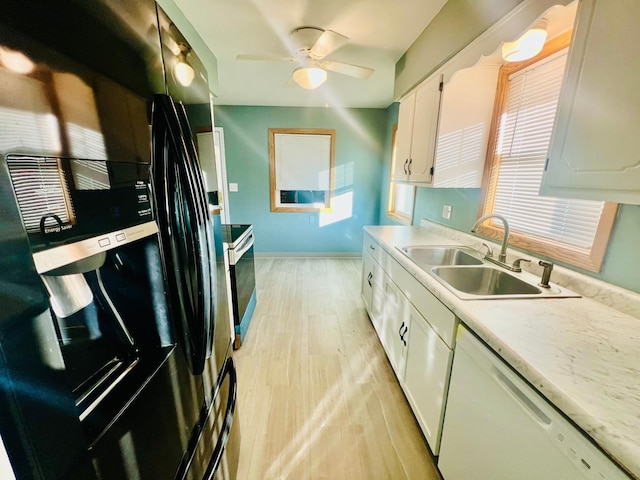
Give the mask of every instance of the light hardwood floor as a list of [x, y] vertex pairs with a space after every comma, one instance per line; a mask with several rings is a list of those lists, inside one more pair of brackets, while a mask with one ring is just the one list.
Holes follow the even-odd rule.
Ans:
[[239, 386], [238, 409], [242, 436], [238, 480], [307, 479], [359, 480], [406, 479], [439, 480], [438, 475], [427, 447], [365, 311], [360, 295], [361, 260], [336, 258], [257, 258], [256, 263], [257, 307], [243, 346], [236, 353]]

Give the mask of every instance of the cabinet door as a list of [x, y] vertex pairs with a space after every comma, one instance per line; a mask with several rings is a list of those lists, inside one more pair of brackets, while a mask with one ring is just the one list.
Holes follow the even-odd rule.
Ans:
[[410, 334], [410, 330], [409, 306], [408, 301], [399, 289], [389, 277], [385, 277], [383, 323], [381, 337], [381, 341], [387, 353], [390, 362], [400, 382], [404, 376], [404, 369], [408, 342]]
[[376, 331], [380, 332], [381, 328], [383, 308], [384, 282], [385, 273], [368, 252], [364, 252], [363, 255], [362, 296], [363, 300], [371, 321]]
[[408, 166], [411, 153], [411, 148], [415, 103], [416, 93], [414, 92], [400, 102], [398, 117], [398, 127], [396, 135], [396, 148], [394, 160], [393, 177], [393, 181], [407, 181], [409, 178], [408, 171]]
[[435, 152], [435, 147], [437, 135], [437, 127], [441, 97], [442, 77], [438, 75], [429, 79], [419, 87], [416, 92], [414, 117], [412, 133], [411, 150], [409, 165], [409, 179], [410, 183], [427, 184], [432, 183], [432, 169]]
[[410, 315], [411, 333], [408, 344], [404, 381], [406, 394], [410, 404], [434, 455], [438, 455], [440, 442], [448, 380], [452, 361], [453, 353], [419, 312], [414, 308], [410, 306]]
[[493, 110], [495, 100], [499, 65], [477, 66], [457, 71], [443, 89], [441, 110], [438, 122], [438, 131], [434, 167], [433, 187], [446, 188], [480, 188], [481, 186]]
[[637, 131], [640, 124], [640, 50], [636, 47], [640, 42], [638, 23], [640, 16], [640, 2], [627, 1], [583, 0], [580, 5], [557, 115], [554, 133], [551, 143], [548, 162], [540, 194], [640, 204], [640, 136]]
[[373, 282], [375, 266], [375, 263], [372, 257], [365, 251], [363, 254], [363, 264], [361, 294], [367, 311], [370, 312], [371, 308], [373, 289]]

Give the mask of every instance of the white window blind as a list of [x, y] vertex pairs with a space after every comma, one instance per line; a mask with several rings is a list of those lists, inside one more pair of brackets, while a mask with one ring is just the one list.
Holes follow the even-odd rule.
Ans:
[[493, 212], [507, 217], [513, 230], [541, 237], [579, 248], [591, 249], [604, 204], [600, 202], [544, 197], [538, 194], [547, 156], [568, 51], [565, 49], [531, 66], [512, 74], [509, 78], [507, 105], [500, 121], [495, 153], [501, 161], [497, 178], [493, 177], [495, 192]]
[[279, 134], [275, 134], [276, 160], [276, 190], [330, 190], [331, 135]]

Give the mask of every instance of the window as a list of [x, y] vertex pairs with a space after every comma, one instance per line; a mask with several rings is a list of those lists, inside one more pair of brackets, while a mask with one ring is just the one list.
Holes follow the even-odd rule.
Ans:
[[280, 212], [301, 212], [324, 211], [329, 209], [334, 186], [335, 146], [335, 130], [329, 129], [269, 129], [270, 180], [271, 196], [271, 211]]
[[[615, 216], [617, 205], [600, 202], [539, 196], [538, 192], [545, 166], [565, 66], [570, 35], [566, 34], [546, 47], [540, 55], [532, 60], [503, 66], [500, 71], [489, 153], [483, 184], [483, 201], [480, 214], [497, 213], [509, 219], [511, 230], [510, 243], [522, 248], [593, 271], [599, 271]], [[503, 233], [500, 223], [493, 224], [488, 220], [479, 232], [494, 238], [501, 238]]]
[[[396, 183], [391, 180], [389, 186], [389, 200], [388, 204], [387, 215], [402, 223], [411, 225], [412, 221], [415, 192], [416, 187], [413, 185]], [[396, 141], [397, 125], [394, 125], [392, 133], [392, 155], [391, 162], [390, 179], [394, 179], [394, 171], [396, 148]]]

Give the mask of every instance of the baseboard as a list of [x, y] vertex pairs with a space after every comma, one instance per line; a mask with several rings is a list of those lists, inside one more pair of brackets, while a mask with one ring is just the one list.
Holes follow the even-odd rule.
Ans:
[[259, 252], [261, 253], [255, 252], [254, 255], [257, 258], [359, 258], [362, 256], [361, 252]]

